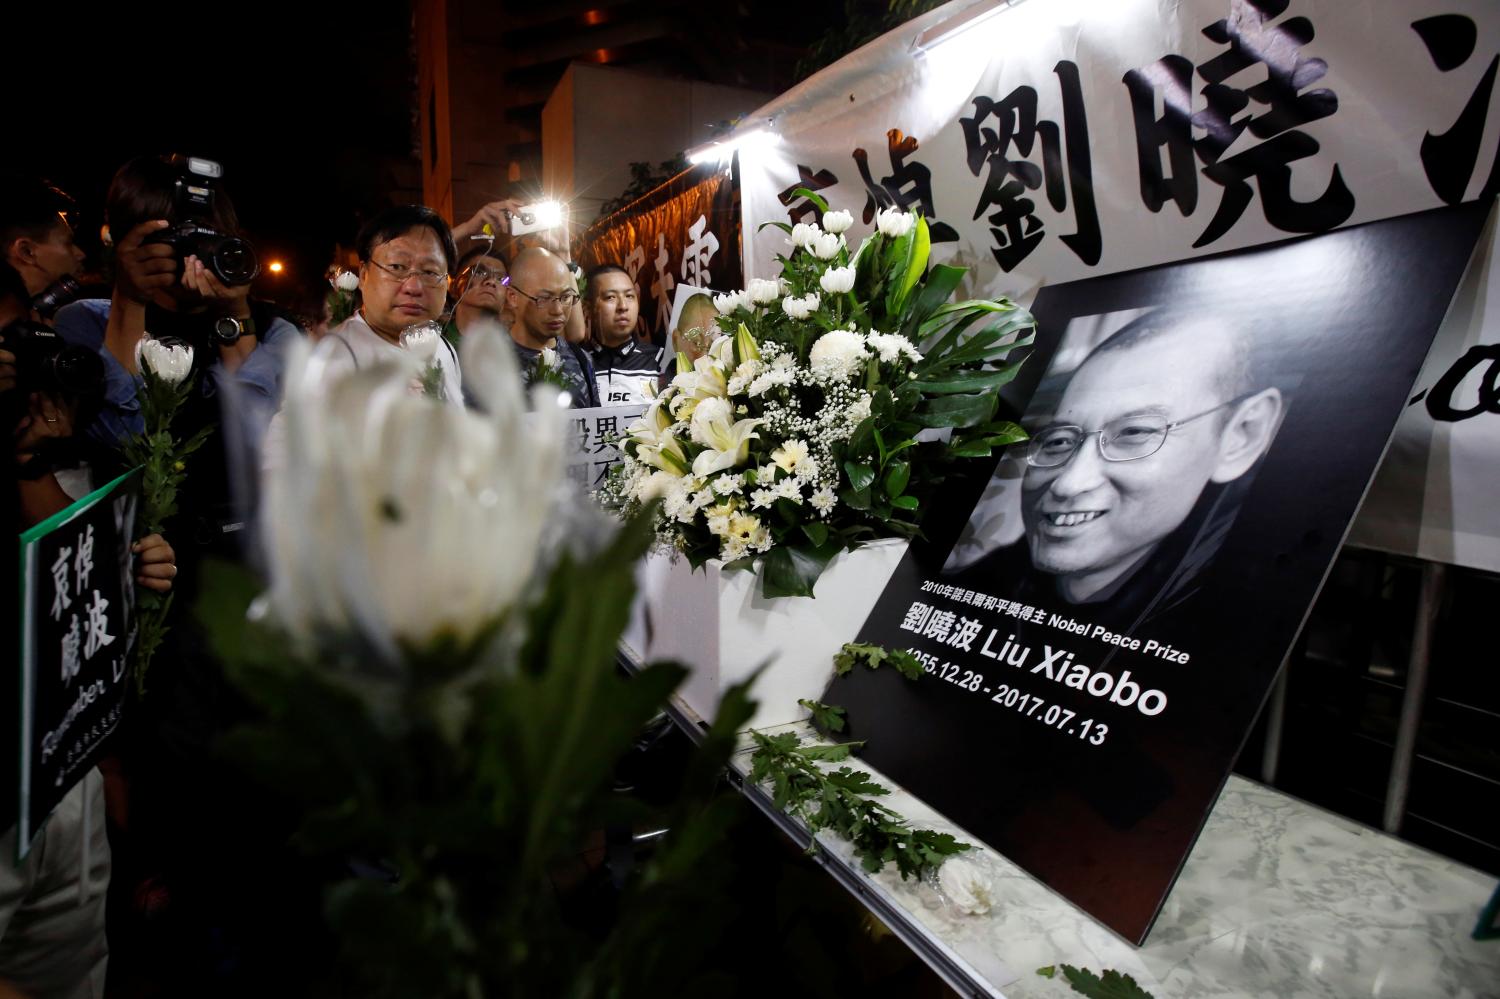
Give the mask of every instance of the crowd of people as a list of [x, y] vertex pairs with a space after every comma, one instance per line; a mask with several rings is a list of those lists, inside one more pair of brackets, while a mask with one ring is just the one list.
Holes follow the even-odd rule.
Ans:
[[[437, 391], [449, 405], [467, 405], [457, 343], [487, 323], [508, 333], [526, 379], [556, 384], [576, 408], [645, 403], [664, 378], [677, 349], [693, 354], [713, 316], [706, 296], [683, 309], [684, 332], [667, 344], [642, 336], [636, 285], [624, 267], [609, 262], [581, 275], [563, 228], [520, 239], [509, 234], [520, 203], [497, 200], [456, 226], [428, 207], [409, 205], [380, 210], [358, 232], [354, 311], [333, 325], [326, 312], [302, 319], [252, 295], [234, 204], [204, 161], [164, 155], [136, 158], [117, 170], [106, 197], [107, 254], [93, 298], [84, 293], [86, 255], [76, 245], [74, 200], [39, 178], [7, 178], [0, 187], [0, 407], [13, 438], [5, 498], [7, 556], [17, 558], [17, 533], [39, 524], [127, 469], [124, 444], [142, 430], [139, 344], [146, 338], [193, 346], [195, 386], [173, 425], [184, 436], [212, 428], [184, 483], [176, 513], [162, 532], [134, 539], [136, 585], [176, 596], [170, 631], [154, 662], [150, 686], [111, 740], [106, 758], [68, 793], [19, 862], [13, 795], [0, 801], [0, 945], [0, 996], [102, 996], [107, 962], [145, 964], [169, 954], [170, 994], [253, 970], [286, 967], [287, 954], [266, 964], [262, 946], [284, 946], [289, 913], [316, 911], [298, 904], [297, 861], [283, 849], [291, 821], [277, 802], [214, 761], [213, 744], [247, 712], [216, 660], [208, 637], [191, 612], [207, 557], [252, 563], [256, 482], [279, 448], [278, 400], [297, 339], [314, 340], [312, 357], [332, 370], [360, 368], [400, 350], [409, 330], [437, 324]], [[15, 648], [17, 594], [0, 592], [8, 644]], [[300, 937], [311, 948], [320, 933], [314, 921]], [[5, 773], [17, 772], [15, 757], [3, 755]], [[15, 719], [18, 705], [7, 700], [0, 709]], [[14, 588], [15, 569], [0, 575]]]

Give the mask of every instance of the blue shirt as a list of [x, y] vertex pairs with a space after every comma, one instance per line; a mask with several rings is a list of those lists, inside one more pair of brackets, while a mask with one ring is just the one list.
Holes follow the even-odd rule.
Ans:
[[[236, 422], [231, 435], [258, 454], [266, 430], [278, 407], [290, 344], [301, 334], [289, 322], [276, 317], [265, 331], [258, 331], [259, 344], [231, 376], [216, 357], [198, 386], [205, 397], [213, 397], [229, 391], [236, 396], [236, 404], [226, 408], [225, 418]], [[137, 377], [124, 368], [103, 343], [111, 305], [108, 299], [85, 299], [62, 308], [54, 318], [55, 329], [67, 343], [95, 350], [103, 360], [106, 374], [105, 404], [88, 432], [93, 439], [117, 448], [126, 438], [145, 429], [136, 396]]]

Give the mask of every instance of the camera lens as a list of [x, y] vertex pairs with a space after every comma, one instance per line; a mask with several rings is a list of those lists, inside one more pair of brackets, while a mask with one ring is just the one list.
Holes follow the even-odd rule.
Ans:
[[103, 361], [97, 353], [69, 346], [51, 358], [50, 381], [61, 390], [61, 394], [68, 398], [79, 399], [91, 398], [103, 395], [106, 377]]
[[242, 285], [250, 283], [258, 272], [258, 259], [251, 245], [246, 241], [237, 237], [226, 237], [212, 253], [210, 264], [217, 277], [226, 285]]

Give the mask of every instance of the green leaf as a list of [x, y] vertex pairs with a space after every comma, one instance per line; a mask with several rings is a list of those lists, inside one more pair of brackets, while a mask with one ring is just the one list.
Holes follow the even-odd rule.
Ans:
[[907, 495], [892, 498], [891, 504], [898, 509], [907, 510], [916, 510], [920, 504], [917, 496]]
[[827, 565], [838, 551], [838, 546], [831, 544], [819, 547], [784, 545], [772, 549], [762, 560], [762, 595], [768, 598], [787, 596], [802, 596], [813, 597], [815, 584]]
[[818, 762], [841, 762], [848, 759], [854, 749], [864, 744], [860, 742], [826, 745], [812, 745], [802, 746], [795, 750], [796, 754], [808, 760]]
[[850, 461], [845, 461], [843, 466], [852, 488], [857, 491], [867, 489], [873, 482], [875, 472], [869, 464], [860, 464]]
[[875, 419], [871, 416], [862, 421], [855, 429], [849, 439], [847, 446], [847, 453], [852, 457], [857, 458], [870, 453], [873, 442]]
[[819, 213], [826, 213], [829, 209], [829, 204], [827, 200], [807, 187], [799, 187], [793, 191], [793, 198], [802, 198], [811, 202], [818, 207]]
[[1052, 979], [1056, 973], [1056, 967], [1051, 965], [1040, 968], [1036, 970], [1038, 975], [1047, 979]]
[[894, 500], [904, 492], [910, 480], [911, 474], [911, 464], [904, 461], [893, 461], [888, 465], [883, 484], [886, 495]]
[[967, 269], [948, 265], [938, 265], [933, 267], [913, 301], [910, 312], [899, 332], [915, 342], [923, 325], [945, 302], [962, 281]]
[[998, 389], [1013, 380], [1019, 372], [1020, 364], [1011, 364], [999, 369], [961, 371], [952, 375], [927, 379], [919, 378], [916, 383], [925, 395], [956, 394]]
[[949, 453], [955, 457], [966, 458], [981, 458], [990, 456], [993, 452], [993, 447], [986, 441], [970, 441], [950, 447]]
[[829, 530], [826, 524], [816, 521], [812, 521], [801, 524], [801, 531], [814, 546], [820, 548], [827, 543]]
[[1059, 968], [1074, 991], [1091, 999], [1155, 999], [1150, 993], [1141, 988], [1132, 977], [1113, 970], [1106, 970], [1101, 977], [1088, 970], [1062, 963]]
[[798, 704], [810, 711], [813, 723], [821, 730], [832, 732], [842, 732], [846, 726], [845, 716], [846, 712], [844, 708], [806, 699], [799, 699]]
[[996, 395], [979, 395], [941, 396], [926, 400], [914, 413], [913, 417], [924, 426], [935, 428], [958, 428], [971, 427], [987, 421], [993, 416], [997, 403]]
[[868, 511], [871, 506], [871, 492], [868, 488], [857, 490], [845, 490], [840, 493], [840, 497], [845, 504], [856, 511]]
[[900, 649], [889, 650], [888, 657], [891, 665], [906, 678], [910, 680], [920, 679], [926, 673], [921, 660], [911, 653]]

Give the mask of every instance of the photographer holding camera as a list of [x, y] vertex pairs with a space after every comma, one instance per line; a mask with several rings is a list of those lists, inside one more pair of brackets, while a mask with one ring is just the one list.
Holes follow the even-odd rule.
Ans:
[[[144, 336], [192, 345], [194, 388], [173, 419], [173, 435], [185, 439], [207, 426], [212, 433], [190, 460], [168, 531], [178, 547], [177, 610], [193, 607], [205, 554], [239, 561], [252, 514], [247, 499], [264, 434], [279, 401], [288, 349], [300, 333], [248, 293], [258, 267], [253, 248], [241, 237], [236, 212], [220, 184], [219, 164], [194, 158], [149, 156], [129, 161], [116, 172], [107, 197], [107, 220], [116, 249], [112, 298], [76, 302], [57, 313], [57, 329], [71, 344], [92, 348], [105, 365], [105, 401], [99, 416], [86, 427], [87, 436], [113, 450], [144, 428], [137, 398], [137, 346]], [[118, 854], [126, 897], [138, 884], [154, 898], [165, 885], [177, 931], [194, 938], [176, 942], [206, 962], [213, 949], [204, 938], [229, 933], [248, 893], [277, 883], [265, 870], [281, 845], [273, 837], [256, 838], [256, 798], [236, 774], [216, 764], [210, 750], [216, 739], [243, 717], [243, 705], [226, 679], [203, 626], [187, 612], [173, 613], [165, 641], [152, 662], [147, 696], [132, 714], [121, 749], [129, 786], [129, 829]], [[187, 961], [173, 970], [196, 982], [213, 972]]]

